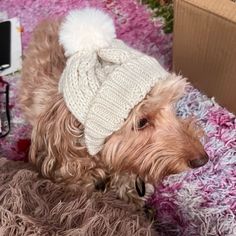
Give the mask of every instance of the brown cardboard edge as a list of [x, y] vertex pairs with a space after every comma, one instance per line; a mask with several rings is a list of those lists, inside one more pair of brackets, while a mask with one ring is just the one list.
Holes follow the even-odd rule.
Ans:
[[[225, 24], [236, 25], [236, 22], [234, 22], [225, 18], [220, 16], [214, 12], [206, 10], [189, 2], [189, 0], [175, 0], [174, 3], [174, 18], [173, 39], [173, 58], [172, 56], [173, 64], [172, 69], [181, 74], [181, 71], [176, 71], [176, 61], [174, 60], [176, 55], [177, 45], [176, 46], [175, 41], [177, 33], [178, 33], [178, 38], [180, 37], [179, 32], [176, 31], [176, 27], [179, 23], [178, 19], [179, 15], [181, 17], [178, 10], [183, 6], [195, 9], [196, 11], [200, 11], [211, 16], [219, 18], [220, 21]], [[200, 88], [196, 86], [201, 92], [209, 97], [209, 98], [216, 97], [216, 100], [221, 106], [226, 108], [227, 110], [236, 114], [236, 108], [233, 104], [232, 102], [228, 102], [221, 97], [217, 97], [219, 96], [215, 94], [214, 93], [210, 95], [206, 90], [204, 92], [204, 88]], [[236, 3], [232, 2], [233, 3], [235, 7], [231, 10], [231, 15], [234, 11], [235, 17], [236, 15]], [[231, 99], [231, 101], [235, 100], [236, 99]], [[195, 86], [193, 82], [194, 88]], [[229, 1], [231, 0], [226, 0]]]
[[[171, 70], [174, 71], [176, 70], [174, 61], [175, 55], [175, 41], [176, 29], [175, 25], [177, 24], [176, 18], [177, 12], [176, 14], [176, 10], [181, 3], [184, 3], [198, 9], [209, 13], [233, 24], [236, 24], [236, 2], [234, 2], [230, 0], [220, 0], [219, 2], [215, 0], [174, 0], [174, 17], [173, 34], [173, 38], [172, 57], [172, 66]], [[228, 16], [222, 15], [222, 12], [219, 7], [223, 2], [224, 7], [228, 9], [233, 13], [233, 18]], [[208, 7], [204, 7], [206, 2], [211, 3]], [[217, 11], [214, 10], [218, 9], [217, 10]]]
[[[175, 10], [177, 2], [182, 2], [207, 12], [211, 14], [221, 18], [230, 22], [236, 23], [236, 2], [234, 2], [230, 0], [187, 0], [174, 0], [174, 8]], [[230, 12], [233, 14], [228, 14], [228, 12]], [[227, 9], [227, 13], [226, 11]]]

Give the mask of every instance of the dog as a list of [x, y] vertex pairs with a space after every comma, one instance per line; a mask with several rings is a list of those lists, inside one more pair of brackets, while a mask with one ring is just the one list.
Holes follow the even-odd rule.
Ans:
[[130, 112], [122, 127], [107, 137], [101, 150], [95, 155], [89, 154], [83, 138], [84, 126], [72, 113], [68, 108], [62, 94], [58, 92], [58, 87], [60, 78], [66, 65], [65, 51], [59, 41], [59, 32], [63, 19], [56, 20], [44, 20], [35, 29], [24, 58], [20, 91], [20, 102], [22, 110], [26, 118], [32, 126], [31, 144], [29, 158], [37, 167], [39, 171], [43, 176], [72, 189], [83, 188], [87, 191], [106, 191], [111, 188], [116, 191], [118, 197], [128, 202], [132, 202], [138, 206], [143, 206], [145, 201], [153, 192], [153, 186], [167, 176], [202, 166], [208, 162], [208, 157], [200, 140], [204, 134], [193, 118], [183, 119], [176, 116], [175, 106], [177, 101], [184, 95], [188, 82], [182, 77], [171, 74], [165, 79], [157, 83], [144, 98]]

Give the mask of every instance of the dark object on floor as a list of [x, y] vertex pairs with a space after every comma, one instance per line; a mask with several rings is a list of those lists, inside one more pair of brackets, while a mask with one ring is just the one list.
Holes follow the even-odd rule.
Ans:
[[10, 118], [9, 101], [9, 84], [0, 77], [0, 138], [5, 137], [10, 131]]
[[6, 21], [4, 22], [0, 22], [0, 36], [1, 34], [0, 41], [0, 71], [6, 69], [10, 67], [11, 61], [11, 23], [10, 21]]

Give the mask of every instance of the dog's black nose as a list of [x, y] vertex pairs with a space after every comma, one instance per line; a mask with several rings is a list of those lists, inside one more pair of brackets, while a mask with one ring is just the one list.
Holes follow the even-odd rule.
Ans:
[[208, 161], [209, 159], [208, 155], [205, 153], [204, 155], [200, 156], [199, 157], [189, 161], [189, 166], [192, 168], [198, 168], [205, 165]]

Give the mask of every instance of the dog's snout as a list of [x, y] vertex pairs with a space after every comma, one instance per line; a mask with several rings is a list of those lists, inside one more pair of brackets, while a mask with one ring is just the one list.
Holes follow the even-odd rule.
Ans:
[[198, 157], [189, 161], [189, 166], [192, 168], [198, 168], [205, 165], [208, 161], [209, 159], [208, 155], [205, 153], [205, 154]]

